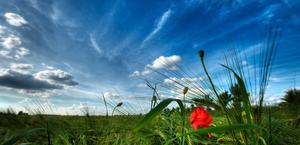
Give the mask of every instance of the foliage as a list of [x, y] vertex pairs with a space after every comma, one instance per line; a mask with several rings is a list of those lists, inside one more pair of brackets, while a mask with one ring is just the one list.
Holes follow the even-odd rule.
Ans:
[[300, 89], [293, 88], [295, 89], [291, 89], [286, 92], [282, 99], [283, 101], [280, 105], [285, 108], [289, 110], [292, 114], [297, 115], [298, 112], [299, 114], [300, 108], [299, 106], [300, 102]]

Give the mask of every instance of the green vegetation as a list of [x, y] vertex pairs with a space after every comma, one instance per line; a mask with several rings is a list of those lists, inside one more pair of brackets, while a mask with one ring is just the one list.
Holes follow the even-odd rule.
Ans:
[[[50, 133], [50, 142], [54, 145], [82, 145], [86, 144], [90, 145], [129, 144], [164, 144], [168, 142], [171, 144], [179, 144], [181, 135], [177, 132], [181, 132], [182, 126], [181, 128], [182, 123], [179, 109], [174, 108], [174, 110], [166, 109], [149, 124], [139, 132], [133, 132], [133, 128], [142, 120], [144, 116], [99, 116], [66, 116], [44, 115], [18, 115], [10, 110], [9, 112], [1, 113], [0, 128], [0, 142], [4, 143], [7, 141], [20, 134], [25, 133], [25, 135], [18, 139], [13, 143], [30, 143], [36, 145], [48, 144], [47, 123], [48, 121], [48, 129]], [[272, 129], [271, 134], [274, 136], [275, 142], [274, 144], [300, 144], [300, 130], [299, 123], [295, 124], [296, 117], [291, 115], [287, 109], [276, 107], [266, 108], [263, 110], [271, 110], [272, 114]], [[190, 124], [186, 123], [186, 133], [191, 133], [187, 139], [194, 144], [233, 144], [230, 131], [216, 130], [213, 134], [213, 138], [207, 138], [206, 135], [201, 135], [198, 133], [205, 134], [211, 131], [202, 129], [201, 132], [197, 133], [193, 131]], [[210, 111], [210, 113], [213, 117], [213, 123], [211, 128], [219, 126], [224, 126], [228, 125], [225, 115], [221, 114], [217, 111]], [[263, 126], [267, 128], [268, 116], [266, 115], [263, 120]], [[190, 111], [186, 111], [186, 116], [190, 116]], [[234, 126], [234, 130], [238, 130], [235, 128], [242, 126]], [[254, 126], [248, 126], [248, 128], [252, 127], [255, 128]], [[186, 122], [189, 122], [188, 118]], [[225, 127], [224, 129], [229, 129]]]

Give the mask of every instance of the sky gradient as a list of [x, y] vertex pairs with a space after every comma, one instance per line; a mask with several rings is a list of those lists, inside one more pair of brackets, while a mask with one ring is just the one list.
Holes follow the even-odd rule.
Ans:
[[[143, 79], [155, 80], [168, 85], [172, 84], [172, 80], [154, 75], [154, 70], [180, 71], [177, 66], [191, 69], [194, 75], [167, 75], [171, 78], [192, 81], [202, 81], [203, 73], [197, 53], [200, 49], [204, 49], [208, 71], [222, 79], [222, 68], [219, 64], [223, 62], [222, 57], [230, 48], [234, 48], [246, 55], [248, 59], [241, 59], [243, 65], [253, 66], [252, 61], [256, 56], [255, 51], [264, 46], [268, 27], [274, 23], [280, 25], [281, 32], [267, 92], [267, 102], [277, 103], [287, 89], [299, 86], [300, 54], [300, 2], [293, 0], [276, 0], [272, 1], [256, 0], [238, 0], [234, 1], [220, 0], [206, 0], [158, 1], [148, 0], [144, 1], [136, 0], [129, 1], [121, 0], [112, 1], [80, 0], [12, 0], [0, 2], [0, 109], [11, 107], [17, 110], [24, 110], [24, 108], [43, 108], [47, 113], [64, 114], [80, 114], [84, 110], [88, 108], [98, 114], [105, 112], [102, 95], [107, 98], [112, 107], [119, 102], [124, 102], [123, 113], [138, 113], [149, 109], [152, 93], [151, 89], [147, 88]], [[162, 97], [177, 97], [173, 90], [162, 95]], [[223, 83], [219, 83], [222, 89]]]

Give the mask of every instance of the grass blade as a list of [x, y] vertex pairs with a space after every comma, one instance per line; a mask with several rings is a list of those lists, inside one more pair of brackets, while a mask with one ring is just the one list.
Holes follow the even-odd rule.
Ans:
[[2, 144], [3, 145], [13, 145], [19, 140], [28, 135], [38, 131], [46, 131], [46, 129], [44, 128], [35, 128], [31, 129], [28, 129], [21, 132], [17, 134], [7, 141]]
[[205, 134], [210, 133], [223, 132], [235, 130], [235, 131], [242, 130], [256, 129], [260, 128], [262, 128], [258, 126], [253, 124], [234, 124], [230, 125], [216, 127], [213, 127], [201, 129], [197, 130], [199, 131], [194, 131], [178, 136], [175, 138], [173, 138], [169, 140], [164, 144], [167, 145], [171, 143], [178, 138], [182, 136], [184, 136], [194, 134]]
[[244, 106], [246, 113], [247, 121], [250, 125], [252, 122], [252, 115], [253, 117], [251, 110], [251, 106], [249, 98], [249, 95], [246, 89], [245, 84], [242, 78], [231, 68], [225, 65], [221, 64], [221, 66], [225, 67], [227, 69], [232, 72], [237, 80], [239, 86], [241, 90], [240, 90], [242, 97], [243, 106]]
[[137, 131], [144, 127], [154, 118], [158, 115], [159, 115], [162, 110], [168, 106], [171, 102], [176, 101], [178, 104], [181, 110], [181, 116], [183, 117], [185, 113], [185, 109], [183, 104], [181, 100], [177, 99], [167, 98], [169, 99], [166, 99], [161, 102], [153, 109], [147, 114], [146, 115], [143, 119], [134, 129], [134, 131]]

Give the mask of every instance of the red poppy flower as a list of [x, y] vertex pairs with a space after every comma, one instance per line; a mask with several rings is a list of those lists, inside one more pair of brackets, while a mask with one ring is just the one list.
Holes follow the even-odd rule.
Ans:
[[[212, 123], [212, 119], [211, 115], [202, 107], [200, 106], [196, 108], [192, 113], [190, 117], [190, 122], [194, 130], [198, 130], [199, 128], [200, 127], [205, 128], [210, 127], [208, 126]], [[210, 132], [208, 135], [209, 139], [212, 136]]]

